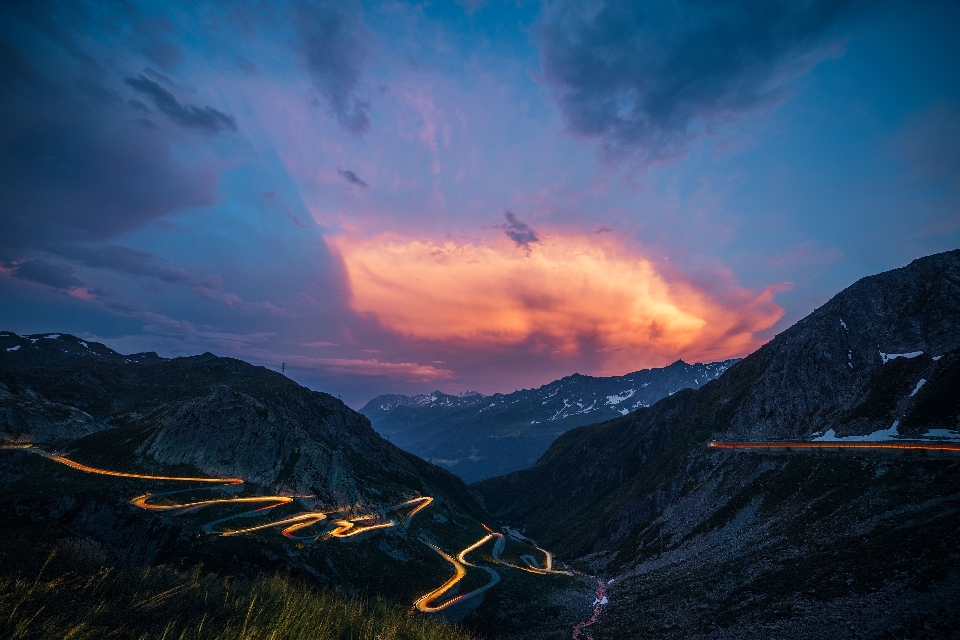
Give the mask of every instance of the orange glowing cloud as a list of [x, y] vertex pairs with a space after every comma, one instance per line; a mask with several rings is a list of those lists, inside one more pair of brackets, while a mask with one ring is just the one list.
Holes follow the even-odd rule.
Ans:
[[621, 372], [641, 364], [662, 363], [666, 359], [710, 360], [746, 354], [761, 344], [755, 334], [769, 328], [781, 317], [783, 310], [772, 301], [775, 288], [757, 294], [726, 284], [722, 299], [681, 277], [665, 278], [652, 261], [613, 240], [595, 235], [554, 235], [524, 251], [506, 242], [475, 243], [437, 242], [385, 236], [362, 240], [341, 237], [336, 243], [347, 270], [351, 289], [351, 307], [358, 312], [374, 314], [384, 326], [407, 336], [434, 341], [462, 341], [466, 343], [512, 345], [532, 340], [543, 349], [573, 354], [587, 346], [603, 354], [604, 373]]
[[404, 379], [412, 381], [428, 382], [451, 379], [455, 377], [454, 372], [447, 369], [439, 368], [429, 365], [421, 365], [417, 363], [399, 363], [381, 362], [375, 359], [312, 358], [296, 355], [290, 355], [284, 360], [294, 365], [309, 369], [317, 369], [340, 375], [353, 375], [389, 377]]

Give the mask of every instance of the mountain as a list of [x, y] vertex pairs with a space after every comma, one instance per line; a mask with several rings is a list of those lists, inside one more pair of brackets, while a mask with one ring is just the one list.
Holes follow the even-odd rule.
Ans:
[[447, 468], [469, 482], [499, 475], [531, 466], [559, 435], [575, 427], [617, 417], [640, 407], [646, 407], [682, 389], [697, 388], [719, 376], [738, 360], [734, 359], [710, 364], [688, 364], [680, 360], [664, 368], [646, 369], [616, 377], [594, 377], [575, 374], [534, 389], [487, 396], [474, 392], [453, 396], [439, 392], [411, 397], [393, 394], [380, 396], [367, 403], [360, 411], [369, 418], [374, 428], [401, 448]]
[[[329, 394], [308, 390], [278, 373], [240, 361], [208, 354], [167, 360], [149, 352], [124, 356], [102, 345], [65, 334], [20, 335], [0, 331], [0, 405], [5, 439], [56, 444], [87, 437], [82, 443], [98, 461], [109, 463], [111, 457], [148, 468], [185, 465], [214, 477], [243, 477], [252, 482], [298, 493], [312, 492], [320, 499], [344, 505], [360, 501], [379, 503], [395, 502], [418, 491], [446, 495], [479, 514], [458, 478], [401, 450], [380, 438], [366, 419]], [[109, 453], [100, 446], [109, 441]], [[124, 445], [116, 444], [123, 433]]]
[[[448, 571], [446, 562], [421, 541], [422, 537], [453, 549], [485, 533], [480, 523], [493, 522], [456, 476], [386, 442], [371, 428], [368, 420], [329, 394], [309, 390], [274, 371], [210, 354], [168, 359], [149, 353], [122, 355], [102, 345], [64, 334], [19, 335], [0, 331], [0, 433], [5, 443], [30, 443], [46, 451], [56, 451], [82, 465], [124, 473], [182, 477], [243, 478], [244, 485], [208, 488], [184, 482], [189, 493], [160, 500], [197, 501], [239, 497], [257, 502], [252, 508], [264, 507], [263, 516], [247, 516], [225, 527], [319, 512], [342, 514], [320, 520], [316, 533], [343, 517], [350, 527], [397, 518], [396, 505], [423, 495], [434, 499], [425, 515], [414, 521], [417, 534], [395, 526], [359, 544], [366, 550], [359, 555], [346, 545], [317, 544], [298, 551], [275, 529], [230, 539], [209, 535], [204, 525], [245, 511], [215, 503], [202, 509], [154, 513], [153, 507], [139, 508], [129, 501], [141, 493], [177, 489], [168, 482], [105, 477], [70, 469], [27, 453], [0, 451], [0, 479], [8, 513], [57, 514], [27, 538], [48, 538], [52, 530], [102, 546], [107, 556], [145, 563], [199, 564], [232, 575], [256, 576], [262, 571], [286, 570], [315, 584], [388, 593], [407, 605]], [[0, 540], [21, 526], [14, 517]]]
[[805, 448], [779, 452], [709, 448], [710, 441], [887, 442], [909, 438], [934, 444], [960, 435], [960, 250], [919, 259], [900, 269], [861, 279], [709, 384], [681, 392], [615, 420], [578, 428], [561, 435], [533, 467], [472, 485], [491, 512], [559, 553], [615, 580], [599, 627], [600, 637], [947, 637], [960, 627], [960, 557], [956, 545], [960, 528], [960, 457], [910, 454], [893, 449], [838, 455]]
[[[63, 593], [65, 583], [78, 584], [87, 604], [105, 595], [91, 584], [112, 584], [108, 611], [123, 611], [125, 599], [144, 604], [143, 616], [172, 608], [170, 580], [187, 589], [176, 598], [191, 610], [190, 624], [204, 625], [205, 584], [224, 593], [247, 589], [249, 607], [255, 607], [257, 585], [277, 584], [307, 604], [352, 596], [342, 606], [345, 615], [363, 616], [363, 598], [372, 597], [402, 609], [403, 619], [415, 604], [419, 616], [461, 620], [475, 630], [521, 638], [562, 636], [589, 613], [586, 600], [596, 584], [588, 577], [530, 567], [548, 561], [542, 550], [517, 536], [505, 536], [460, 478], [380, 438], [367, 419], [329, 394], [306, 389], [277, 372], [213, 354], [167, 359], [152, 353], [122, 355], [98, 343], [63, 334], [19, 335], [0, 331], [0, 513], [0, 602], [32, 602], [29, 615], [16, 603], [8, 608], [7, 626], [54, 625], [60, 617], [43, 611], [55, 591], [40, 598], [36, 577], [43, 573], [45, 588]], [[299, 620], [296, 603], [287, 603], [284, 616]], [[303, 596], [304, 590], [327, 590], [320, 598]], [[93, 612], [90, 624], [103, 624], [104, 615]], [[438, 629], [437, 625], [403, 624], [408, 628]], [[429, 637], [465, 636], [450, 630]], [[238, 606], [233, 596], [225, 597], [232, 612]], [[274, 604], [287, 596], [272, 591]]]

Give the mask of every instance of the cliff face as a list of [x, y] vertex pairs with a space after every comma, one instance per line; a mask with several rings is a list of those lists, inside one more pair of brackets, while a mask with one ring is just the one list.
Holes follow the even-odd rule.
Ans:
[[953, 251], [914, 261], [909, 266], [860, 280], [750, 356], [757, 374], [739, 403], [722, 437], [752, 439], [805, 439], [833, 428], [837, 435], [865, 434], [889, 426], [907, 410], [901, 402], [921, 379], [936, 380], [948, 367], [933, 360], [960, 347], [960, 252]]

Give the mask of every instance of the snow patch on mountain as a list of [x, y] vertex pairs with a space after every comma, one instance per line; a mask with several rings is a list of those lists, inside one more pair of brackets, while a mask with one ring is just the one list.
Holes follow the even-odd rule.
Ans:
[[907, 359], [914, 358], [923, 354], [923, 351], [914, 351], [916, 352], [900, 353], [889, 353], [879, 352], [883, 362], [885, 364], [891, 360], [902, 357]]
[[866, 435], [837, 437], [835, 433], [834, 429], [829, 429], [824, 435], [814, 438], [813, 441], [828, 442], [856, 442], [860, 441], [867, 442], [875, 442], [893, 440], [899, 437], [898, 430], [899, 420], [895, 420], [890, 428], [876, 431]]
[[617, 395], [608, 395], [606, 404], [611, 405], [616, 405], [631, 397], [636, 393], [636, 389], [631, 389], [627, 391]]

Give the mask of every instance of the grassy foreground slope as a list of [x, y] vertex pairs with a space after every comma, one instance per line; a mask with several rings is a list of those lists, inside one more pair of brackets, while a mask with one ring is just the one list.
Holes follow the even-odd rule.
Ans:
[[475, 637], [462, 629], [420, 616], [412, 616], [404, 609], [380, 600], [361, 600], [326, 591], [317, 591], [280, 576], [247, 581], [205, 576], [198, 570], [188, 573], [162, 568], [101, 568], [91, 571], [77, 567], [65, 573], [50, 569], [53, 562], [45, 564], [36, 575], [5, 573], [0, 579], [0, 637], [14, 638], [90, 640], [107, 638], [199, 640], [207, 638], [222, 640], [290, 639], [317, 640], [375, 639], [382, 640], [468, 640]]

